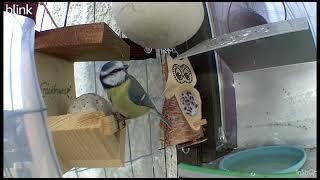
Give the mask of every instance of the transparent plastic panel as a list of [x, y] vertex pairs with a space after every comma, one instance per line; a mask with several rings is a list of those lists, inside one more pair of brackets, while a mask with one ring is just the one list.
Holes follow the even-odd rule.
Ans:
[[24, 178], [31, 177], [61, 177], [60, 170], [56, 157], [55, 151], [50, 134], [47, 129], [47, 115], [46, 108], [40, 90], [34, 60], [34, 47], [35, 37], [34, 22], [32, 19], [22, 16], [4, 12], [4, 70], [4, 135], [3, 141], [4, 147], [4, 171], [5, 177], [20, 177]]

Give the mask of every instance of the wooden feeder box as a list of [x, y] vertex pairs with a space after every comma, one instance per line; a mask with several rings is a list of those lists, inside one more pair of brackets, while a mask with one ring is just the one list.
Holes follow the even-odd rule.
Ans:
[[67, 114], [68, 107], [75, 99], [74, 62], [81, 61], [97, 61], [126, 60], [130, 60], [130, 46], [116, 34], [104, 23], [95, 23], [65, 27], [36, 33], [35, 55], [38, 77], [40, 86], [45, 103], [47, 107], [48, 117], [48, 127], [52, 135], [55, 148], [60, 164], [63, 173], [74, 167], [87, 167], [92, 168], [115, 167], [123, 167], [124, 157], [125, 139], [126, 127], [119, 127], [113, 116], [105, 116], [103, 112], [75, 113]]

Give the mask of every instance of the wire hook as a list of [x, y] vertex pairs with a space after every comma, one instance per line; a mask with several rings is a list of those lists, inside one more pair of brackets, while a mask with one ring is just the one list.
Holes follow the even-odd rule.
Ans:
[[183, 146], [182, 149], [181, 149], [184, 154], [188, 154], [190, 150], [190, 148], [188, 147], [186, 152]]
[[175, 48], [172, 48], [172, 52], [176, 54], [177, 56], [180, 55]]
[[144, 50], [145, 53], [150, 54], [151, 53], [153, 49], [151, 48], [145, 47]]

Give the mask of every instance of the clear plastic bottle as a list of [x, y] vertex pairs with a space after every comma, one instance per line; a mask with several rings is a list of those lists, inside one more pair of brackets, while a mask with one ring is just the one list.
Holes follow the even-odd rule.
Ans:
[[48, 132], [47, 125], [47, 113], [38, 82], [34, 57], [35, 30], [34, 28], [35, 24], [32, 19], [24, 16], [3, 12], [4, 28], [4, 57], [3, 61], [4, 65], [4, 130], [3, 134], [4, 156], [4, 164], [3, 169], [4, 173], [4, 177], [51, 177], [49, 178], [61, 177], [60, 169], [50, 132]]

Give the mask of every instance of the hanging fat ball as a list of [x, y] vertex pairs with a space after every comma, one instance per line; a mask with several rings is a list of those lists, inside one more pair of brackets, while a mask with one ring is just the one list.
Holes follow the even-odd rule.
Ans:
[[113, 114], [112, 106], [107, 100], [100, 96], [96, 94], [92, 93], [88, 93], [80, 96], [73, 101], [69, 107], [68, 112], [68, 113], [85, 112], [94, 112], [99, 111], [104, 112], [105, 115], [108, 116]]
[[112, 2], [112, 13], [120, 29], [129, 39], [143, 47], [158, 49], [167, 48], [172, 48], [190, 39], [199, 30], [204, 18], [204, 8], [202, 2], [125, 2]]
[[116, 120], [123, 126], [124, 122], [127, 118], [122, 115], [114, 110], [110, 102], [98, 95], [93, 93], [88, 93], [82, 95], [75, 99], [69, 107], [68, 112], [68, 113], [85, 112], [94, 112], [99, 111], [103, 112], [106, 116], [113, 115]]
[[155, 113], [165, 124], [171, 127], [171, 122], [164, 118], [159, 112], [143, 88], [137, 80], [127, 72], [128, 66], [119, 61], [110, 61], [103, 66], [100, 73], [100, 80], [104, 89], [106, 90], [108, 98], [111, 102], [114, 109], [121, 114], [126, 117], [130, 119], [139, 117], [150, 111]]

